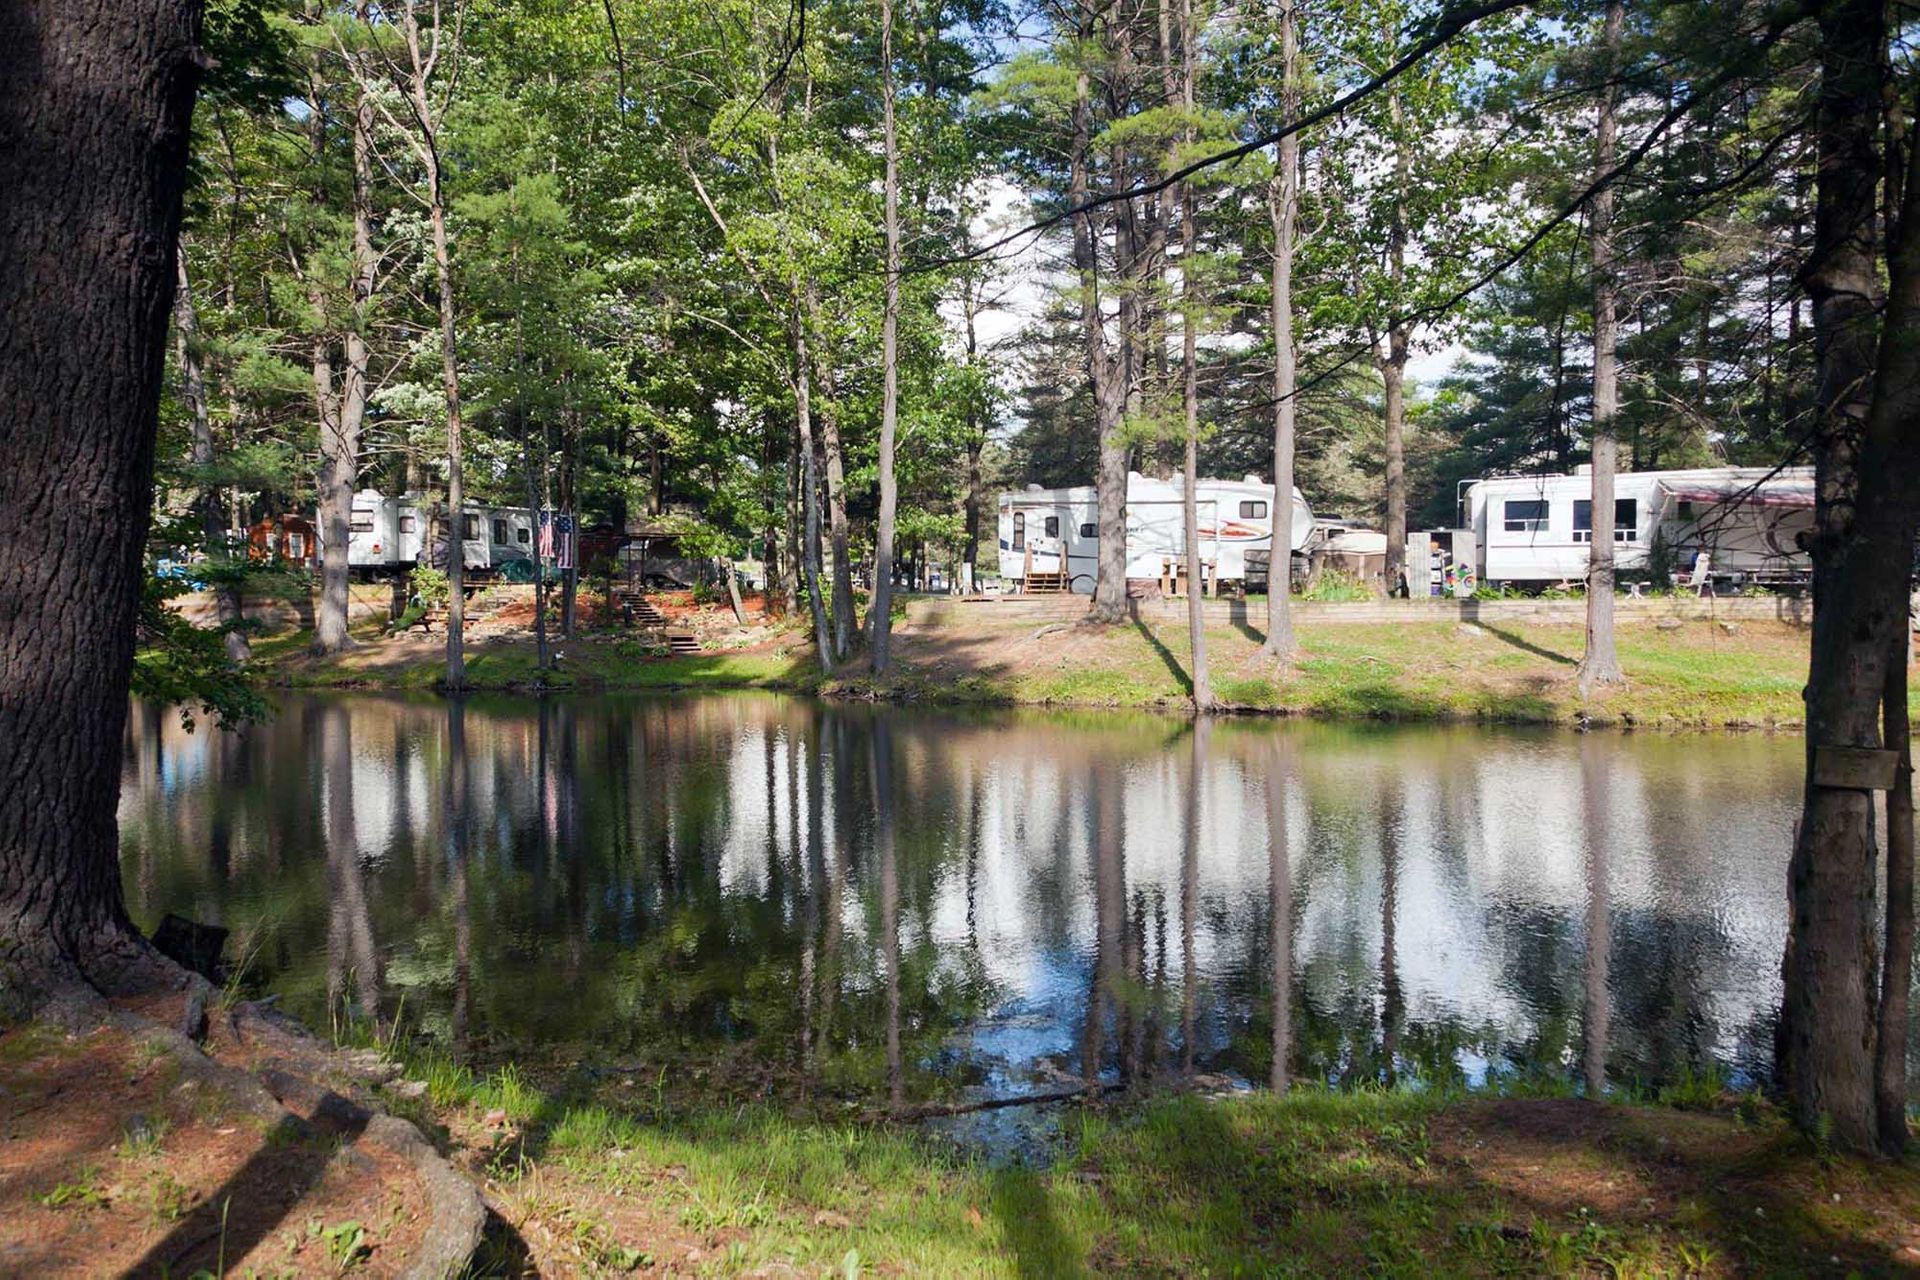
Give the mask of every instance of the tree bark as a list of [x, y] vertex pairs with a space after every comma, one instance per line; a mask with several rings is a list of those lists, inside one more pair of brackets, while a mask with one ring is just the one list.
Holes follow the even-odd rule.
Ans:
[[[1271, 268], [1270, 326], [1275, 350], [1273, 380], [1273, 489], [1268, 590], [1268, 625], [1261, 652], [1267, 658], [1288, 661], [1297, 649], [1291, 606], [1291, 543], [1295, 470], [1297, 362], [1293, 338], [1292, 273], [1299, 176], [1298, 134], [1289, 133], [1276, 144], [1275, 168], [1267, 192], [1274, 247]], [[1282, 69], [1281, 113], [1288, 123], [1298, 116], [1300, 100], [1298, 20], [1291, 0], [1286, 1], [1279, 16]]]
[[1885, 748], [1898, 752], [1898, 764], [1887, 802], [1888, 835], [1886, 933], [1876, 1037], [1875, 1084], [1879, 1145], [1885, 1155], [1897, 1157], [1905, 1153], [1908, 1136], [1907, 1057], [1911, 985], [1913, 981], [1915, 861], [1913, 783], [1908, 700], [1909, 631], [1903, 626], [1888, 661], [1887, 684], [1883, 700]]
[[[1384, 570], [1387, 589], [1393, 594], [1406, 587], [1407, 507], [1404, 456], [1404, 383], [1406, 366], [1410, 356], [1411, 323], [1396, 318], [1390, 322], [1380, 365], [1383, 381], [1385, 525], [1386, 544]], [[1405, 253], [1409, 234], [1404, 204], [1408, 197], [1410, 168], [1401, 99], [1397, 90], [1388, 89], [1388, 103], [1394, 136], [1394, 170], [1395, 196], [1389, 229], [1389, 275], [1392, 306], [1404, 310]]]
[[[215, 454], [198, 316], [191, 290], [184, 236], [177, 250], [176, 293], [173, 314], [182, 379], [182, 397], [192, 418], [190, 460], [199, 473], [200, 495], [196, 504], [200, 513], [205, 555], [228, 570], [233, 564], [222, 495], [210, 476]], [[243, 663], [251, 659], [251, 645], [244, 627], [244, 613], [237, 585], [224, 573], [211, 585], [226, 654], [233, 661]]]
[[831, 673], [834, 666], [832, 638], [819, 583], [820, 531], [817, 476], [811, 417], [812, 366], [804, 316], [796, 310], [793, 318], [794, 380], [800, 473], [800, 499], [804, 523], [803, 542], [798, 552], [822, 671]]
[[438, 301], [443, 392], [446, 410], [449, 604], [447, 622], [445, 687], [456, 692], [466, 686], [463, 641], [464, 619], [464, 503], [463, 422], [457, 356], [457, 328], [446, 217], [443, 164], [437, 143], [443, 108], [434, 105], [432, 86], [442, 56], [459, 57], [458, 34], [448, 36], [439, 4], [433, 7], [434, 25], [423, 45], [416, 0], [407, 0], [388, 15], [397, 19], [408, 56], [404, 87], [415, 133], [411, 141], [427, 177], [427, 204], [431, 229]]
[[875, 544], [875, 569], [871, 609], [872, 637], [871, 670], [876, 677], [886, 674], [890, 658], [892, 575], [898, 494], [895, 470], [895, 443], [898, 409], [897, 336], [899, 301], [900, 244], [898, 204], [898, 145], [895, 111], [896, 90], [893, 63], [894, 0], [881, 0], [881, 54], [883, 87], [885, 275], [882, 334], [883, 391], [878, 463], [879, 477], [879, 508]]
[[141, 939], [127, 918], [120, 881], [116, 811], [145, 540], [150, 522], [155, 441], [195, 87], [199, 76], [200, 5], [192, 0], [158, 0], [131, 8], [90, 0], [14, 0], [0, 13], [0, 191], [0, 315], [0, 505], [12, 525], [0, 554], [0, 1018], [23, 1014], [84, 981], [110, 991], [182, 976]]
[[[1091, 84], [1084, 67], [1077, 73], [1070, 150], [1069, 204], [1072, 208], [1073, 262], [1080, 288], [1085, 367], [1093, 392], [1099, 449], [1096, 481], [1098, 534], [1096, 579], [1090, 619], [1109, 624], [1124, 621], [1127, 611], [1126, 501], [1128, 449], [1123, 430], [1126, 387], [1108, 347], [1098, 288], [1098, 245], [1093, 213], [1083, 208], [1090, 193], [1089, 156], [1092, 133]], [[1076, 38], [1083, 44], [1093, 37], [1093, 8], [1084, 3], [1077, 5]]]
[[1776, 1079], [1798, 1124], [1847, 1148], [1866, 1151], [1877, 1143], [1871, 1045], [1875, 1018], [1877, 843], [1872, 792], [1816, 785], [1813, 766], [1820, 746], [1881, 746], [1880, 705], [1896, 627], [1904, 624], [1912, 539], [1887, 507], [1896, 487], [1911, 487], [1911, 475], [1893, 477], [1891, 440], [1877, 442], [1875, 459], [1865, 457], [1878, 302], [1875, 198], [1885, 12], [1877, 0], [1849, 0], [1820, 11], [1821, 77], [1816, 124], [1816, 209], [1814, 247], [1804, 279], [1814, 313], [1817, 364], [1816, 503], [1812, 545], [1814, 616], [1806, 707], [1807, 781], [1789, 874], [1789, 933], [1783, 960], [1783, 996], [1777, 1043]]
[[[1184, 439], [1183, 525], [1188, 573], [1188, 622], [1190, 653], [1191, 700], [1197, 714], [1211, 711], [1215, 700], [1211, 686], [1205, 632], [1204, 569], [1199, 542], [1197, 503], [1199, 419], [1197, 369], [1197, 331], [1201, 320], [1196, 278], [1197, 234], [1193, 185], [1180, 183], [1181, 233], [1182, 368]], [[1195, 136], [1190, 120], [1195, 109], [1192, 8], [1190, 0], [1182, 0], [1180, 30], [1182, 54], [1181, 103], [1190, 121], [1183, 133], [1190, 146]], [[1218, 543], [1219, 512], [1215, 509], [1216, 547]]]
[[[1601, 186], [1591, 201], [1589, 216], [1594, 310], [1592, 396], [1591, 537], [1586, 587], [1586, 644], [1578, 675], [1578, 686], [1583, 697], [1596, 685], [1619, 684], [1625, 679], [1616, 654], [1614, 631], [1615, 561], [1615, 477], [1618, 447], [1615, 425], [1618, 403], [1616, 350], [1618, 333], [1612, 241], [1613, 189]], [[1603, 75], [1596, 130], [1595, 183], [1602, 182], [1615, 165], [1617, 90], [1612, 82], [1618, 65], [1624, 22], [1623, 0], [1609, 0], [1605, 13]]]
[[[831, 355], [824, 349], [816, 361], [824, 399], [819, 416], [825, 471], [828, 533], [832, 551], [831, 609], [835, 659], [843, 662], [851, 651], [855, 614], [845, 476], [837, 387]], [[807, 291], [809, 318], [820, 336], [817, 292], [810, 286]]]
[[[963, 561], [967, 569], [965, 589], [970, 592], [978, 590], [978, 557], [982, 508], [982, 456], [987, 440], [983, 427], [982, 396], [978, 384], [970, 384], [965, 414], [967, 473], [964, 506], [965, 535]], [[961, 277], [966, 369], [976, 373], [979, 367], [976, 319], [980, 303], [978, 279], [970, 266]], [[972, 214], [963, 201], [959, 222], [962, 235], [966, 236]]]

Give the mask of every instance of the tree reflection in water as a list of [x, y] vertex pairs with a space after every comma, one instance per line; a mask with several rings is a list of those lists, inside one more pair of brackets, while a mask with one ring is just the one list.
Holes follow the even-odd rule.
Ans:
[[182, 731], [173, 715], [131, 717], [121, 818], [126, 869], [144, 925], [168, 910], [228, 923], [262, 983], [321, 1026], [330, 1006], [393, 1017], [480, 1061], [538, 1052], [566, 1061], [660, 1068], [731, 1096], [779, 1094], [895, 1107], [1057, 1088], [1079, 1079], [1131, 1084], [1201, 1072], [1257, 1082], [1473, 1082], [1521, 1074], [1596, 1089], [1650, 1086], [1695, 1069], [1753, 1078], [1767, 1063], [1798, 757], [1791, 741], [1172, 720], [1120, 715], [959, 715], [742, 697], [586, 700], [290, 698], [279, 719], [239, 735]]

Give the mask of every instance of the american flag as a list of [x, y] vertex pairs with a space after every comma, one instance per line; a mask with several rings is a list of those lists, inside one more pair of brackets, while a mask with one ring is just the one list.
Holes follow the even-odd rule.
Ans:
[[575, 517], [570, 513], [563, 512], [556, 515], [555, 522], [557, 536], [555, 540], [557, 552], [556, 566], [562, 570], [573, 568], [575, 561]]
[[554, 541], [552, 521], [552, 512], [543, 509], [538, 516], [537, 555], [542, 563], [550, 562], [554, 556]]

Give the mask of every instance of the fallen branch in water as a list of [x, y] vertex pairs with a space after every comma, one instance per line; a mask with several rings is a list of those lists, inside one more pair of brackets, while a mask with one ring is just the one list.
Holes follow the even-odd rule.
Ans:
[[946, 1117], [1027, 1105], [1035, 1105], [1072, 1100], [1092, 1095], [1100, 1095], [1123, 1090], [1126, 1086], [1119, 1083], [1099, 1083], [1067, 1090], [1042, 1094], [1031, 1094], [961, 1103], [929, 1103], [891, 1114], [891, 1118], [903, 1120], [915, 1120]]

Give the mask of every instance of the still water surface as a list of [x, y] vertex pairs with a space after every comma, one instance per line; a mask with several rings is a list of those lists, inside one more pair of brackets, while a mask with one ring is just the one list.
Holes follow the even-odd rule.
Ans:
[[1794, 737], [1689, 737], [1247, 722], [1203, 724], [1132, 715], [960, 714], [828, 705], [757, 695], [435, 702], [365, 696], [288, 698], [274, 722], [235, 734], [184, 731], [171, 711], [135, 707], [120, 814], [125, 877], [135, 918], [150, 927], [166, 910], [230, 926], [258, 981], [315, 1024], [375, 1006], [481, 1063], [532, 1051], [593, 1068], [722, 1063], [732, 1092], [801, 1089], [862, 1103], [974, 1100], [1073, 1085], [1201, 1075], [1260, 1085], [1272, 1080], [1472, 1082], [1541, 1075], [1621, 1090], [1714, 1071], [1746, 1084], [1765, 1074], [1785, 924], [1784, 873], [1802, 758]]

